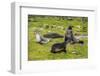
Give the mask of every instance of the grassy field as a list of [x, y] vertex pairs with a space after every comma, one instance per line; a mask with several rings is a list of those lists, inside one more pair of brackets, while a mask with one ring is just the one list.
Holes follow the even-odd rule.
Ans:
[[[73, 44], [68, 44], [66, 49], [67, 51], [67, 53], [58, 53], [54, 54], [50, 52], [51, 48], [51, 47], [54, 43], [63, 42], [64, 40], [64, 38], [59, 38], [53, 39], [49, 42], [46, 44], [42, 44], [42, 45], [36, 42], [35, 35], [34, 31], [37, 30], [39, 30], [41, 34], [42, 35], [43, 35], [49, 32], [53, 32], [58, 33], [64, 36], [65, 32], [65, 29], [70, 25], [74, 26], [73, 27], [73, 30], [74, 34], [82, 35], [86, 35], [86, 36], [88, 35], [87, 31], [88, 27], [88, 21], [87, 17], [65, 17], [53, 16], [55, 17], [51, 16], [39, 16], [29, 15], [28, 18], [28, 59], [29, 61], [36, 60], [48, 60], [63, 59], [79, 59], [88, 58], [88, 39], [87, 37], [83, 38], [80, 39], [84, 41], [84, 45], [81, 46], [80, 44], [76, 44], [72, 45]], [[77, 52], [77, 54], [72, 53], [74, 52]]]

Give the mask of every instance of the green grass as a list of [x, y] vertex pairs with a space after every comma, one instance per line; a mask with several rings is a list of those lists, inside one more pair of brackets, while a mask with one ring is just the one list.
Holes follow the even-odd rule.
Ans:
[[[34, 31], [36, 30], [40, 30], [42, 35], [47, 34], [45, 33], [52, 31], [50, 32], [55, 32], [60, 34], [63, 35], [65, 34], [65, 29], [68, 27], [69, 23], [74, 26], [73, 29], [74, 33], [84, 34], [88, 34], [87, 32], [87, 28], [88, 28], [87, 25], [88, 24], [86, 20], [86, 22], [84, 22], [84, 26], [86, 26], [87, 27], [85, 32], [83, 30], [83, 24], [81, 20], [81, 17], [77, 17], [73, 18], [74, 19], [70, 21], [65, 19], [60, 19], [60, 17], [56, 18], [57, 17], [48, 16], [45, 18], [44, 18], [40, 16], [29, 16], [29, 20], [30, 18], [31, 17], [33, 21], [29, 21], [28, 24], [28, 59], [29, 61], [36, 60], [48, 60], [63, 59], [79, 59], [88, 58], [88, 47], [87, 42], [88, 44], [88, 39], [86, 38], [80, 39], [82, 40], [86, 43], [82, 46], [78, 44], [72, 45], [73, 44], [68, 44], [66, 49], [67, 51], [67, 53], [58, 53], [54, 54], [50, 52], [51, 48], [51, 47], [54, 43], [63, 42], [64, 40], [63, 38], [53, 39], [48, 43], [46, 44], [42, 44], [42, 45], [37, 43], [35, 39], [35, 36]], [[51, 29], [52, 24], [53, 25], [56, 25], [56, 27]], [[62, 29], [56, 28], [60, 26], [61, 26], [64, 28]], [[71, 52], [75, 51], [79, 54], [74, 54]], [[75, 26], [79, 26], [81, 27], [80, 29]], [[49, 26], [49, 28], [46, 28], [46, 26]], [[42, 31], [41, 29], [42, 27]]]

